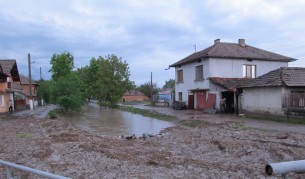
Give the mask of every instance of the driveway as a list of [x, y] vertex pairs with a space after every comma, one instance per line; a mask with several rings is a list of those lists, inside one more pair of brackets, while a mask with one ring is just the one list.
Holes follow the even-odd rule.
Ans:
[[299, 124], [293, 124], [277, 122], [272, 121], [268, 121], [249, 119], [242, 118], [234, 115], [224, 114], [211, 114], [203, 113], [202, 111], [192, 110], [173, 110], [172, 108], [162, 107], [157, 107], [141, 105], [133, 105], [133, 107], [138, 108], [152, 110], [164, 114], [176, 116], [178, 119], [183, 120], [189, 119], [190, 120], [201, 120], [214, 123], [221, 123], [225, 121], [240, 122], [244, 125], [249, 128], [253, 128], [265, 130], [273, 130], [285, 132], [292, 132], [301, 133], [305, 134], [305, 125]]

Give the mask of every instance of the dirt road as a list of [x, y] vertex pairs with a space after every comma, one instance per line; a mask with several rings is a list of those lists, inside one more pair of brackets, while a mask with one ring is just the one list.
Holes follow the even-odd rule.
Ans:
[[[109, 137], [100, 137], [77, 129], [68, 123], [60, 119], [53, 120], [44, 118], [30, 117], [12, 119], [0, 121], [0, 139], [1, 143], [0, 150], [0, 159], [5, 160], [61, 175], [73, 178], [197, 178], [271, 178], [265, 175], [264, 168], [267, 163], [304, 159], [305, 153], [305, 138], [303, 133], [277, 131], [266, 129], [251, 129], [239, 121], [231, 120], [231, 116], [225, 119], [220, 115], [214, 115], [211, 119], [203, 120], [199, 115], [195, 118], [181, 118], [179, 122], [187, 125], [196, 122], [197, 128], [178, 126], [167, 129], [162, 137], [154, 137], [146, 139], [125, 140]], [[304, 178], [305, 174], [290, 174], [290, 178]], [[4, 169], [0, 167], [0, 178], [4, 177]], [[21, 178], [32, 178], [34, 177], [23, 173]], [[280, 175], [272, 178], [281, 178]]]

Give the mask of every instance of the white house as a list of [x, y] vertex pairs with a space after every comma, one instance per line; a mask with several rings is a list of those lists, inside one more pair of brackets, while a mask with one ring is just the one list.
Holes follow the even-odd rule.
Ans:
[[270, 72], [250, 81], [242, 86], [241, 110], [244, 112], [260, 113], [264, 113], [280, 115], [289, 115], [294, 114], [301, 115], [305, 115], [305, 68], [295, 67], [284, 67], [277, 69]]
[[175, 68], [176, 79], [175, 92], [175, 101], [185, 101], [189, 109], [196, 109], [200, 110], [209, 109], [220, 109], [219, 103], [222, 98], [226, 98], [227, 111], [233, 112], [235, 104], [237, 104], [234, 92], [236, 92], [236, 87], [249, 79], [262, 75], [272, 70], [288, 66], [288, 62], [295, 61], [295, 59], [253, 47], [246, 44], [244, 39], [239, 39], [237, 43], [230, 43], [220, 42], [220, 39], [216, 39], [213, 45], [201, 51], [192, 54], [169, 66]]

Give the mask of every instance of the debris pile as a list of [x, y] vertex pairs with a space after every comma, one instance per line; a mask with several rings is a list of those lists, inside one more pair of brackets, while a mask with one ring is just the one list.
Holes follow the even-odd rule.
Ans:
[[[96, 136], [75, 128], [67, 122], [61, 120], [37, 119], [26, 118], [28, 119], [14, 119], [0, 122], [0, 138], [1, 142], [0, 149], [0, 159], [38, 169], [73, 178], [200, 178], [266, 178], [264, 166], [269, 163], [296, 160], [304, 160], [305, 152], [305, 139], [304, 134], [299, 133], [252, 129], [243, 127], [240, 123], [224, 122], [213, 123], [207, 122], [201, 123], [197, 128], [177, 126], [166, 129], [160, 135], [153, 135], [145, 133], [141, 136], [130, 135], [116, 138]], [[305, 174], [289, 174], [289, 178], [304, 178]], [[0, 166], [0, 179], [5, 177], [5, 169]], [[30, 178], [32, 177], [22, 173], [21, 178]]]

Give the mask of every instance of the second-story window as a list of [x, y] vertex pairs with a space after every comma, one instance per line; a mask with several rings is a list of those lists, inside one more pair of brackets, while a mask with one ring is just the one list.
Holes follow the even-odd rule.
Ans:
[[183, 81], [183, 70], [178, 70], [177, 73], [177, 83], [182, 83]]
[[243, 65], [243, 77], [246, 78], [256, 78], [256, 65]]
[[203, 65], [200, 65], [195, 67], [197, 69], [195, 70], [196, 72], [195, 80], [197, 81], [200, 80], [203, 80]]

